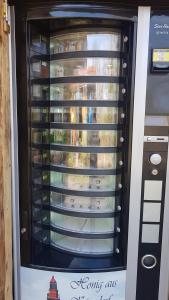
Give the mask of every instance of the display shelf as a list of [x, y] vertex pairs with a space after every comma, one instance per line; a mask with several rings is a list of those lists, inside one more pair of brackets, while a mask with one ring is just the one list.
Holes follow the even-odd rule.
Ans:
[[60, 167], [73, 169], [88, 170], [95, 170], [99, 169], [101, 172], [105, 169], [106, 170], [115, 170], [115, 169], [119, 170], [123, 167], [122, 153], [93, 153], [87, 152], [89, 153], [77, 152], [69, 152], [53, 150], [48, 150], [33, 148], [32, 151], [32, 165], [34, 164], [39, 166], [40, 165], [51, 165]]
[[123, 125], [121, 124], [96, 124], [90, 123], [86, 124], [78, 123], [65, 123], [47, 122], [49, 123], [41, 122], [33, 122], [30, 124], [32, 128], [38, 128], [51, 129], [49, 128], [58, 129], [64, 129], [89, 130], [119, 130], [123, 128]]
[[39, 78], [31, 79], [31, 84], [49, 85], [50, 84], [69, 83], [112, 83], [125, 84], [126, 82], [126, 77], [112, 76], [71, 76], [73, 77], [69, 77], [47, 78]]
[[116, 237], [120, 234], [117, 232], [113, 232], [115, 231], [104, 233], [85, 233], [81, 231], [66, 230], [58, 226], [56, 226], [49, 224], [44, 224], [40, 222], [34, 221], [33, 222], [37, 227], [38, 225], [41, 227], [46, 230], [47, 230], [62, 234], [62, 235], [66, 236], [88, 239], [93, 239], [97, 240], [98, 239], [102, 239], [106, 240], [107, 239]]
[[78, 217], [79, 216], [87, 218], [92, 218], [96, 217], [97, 218], [113, 218], [119, 216], [120, 216], [120, 211], [117, 210], [113, 212], [107, 212], [103, 210], [104, 211], [99, 210], [93, 211], [93, 210], [89, 212], [89, 211], [84, 210], [84, 211], [76, 209], [72, 209], [64, 208], [63, 207], [50, 204], [51, 205], [45, 204], [38, 204], [35, 202], [34, 201], [34, 206], [40, 209], [47, 210], [47, 211], [51, 211], [67, 215], [68, 216], [74, 216]]
[[75, 52], [84, 51], [88, 51], [92, 50], [99, 51], [109, 50], [116, 51], [120, 51], [121, 47], [121, 32], [119, 29], [115, 28], [113, 30], [109, 28], [102, 28], [99, 32], [97, 27], [92, 29], [88, 28], [80, 28], [76, 31], [72, 30], [69, 33], [61, 32], [56, 36], [52, 35], [50, 38], [50, 52], [51, 54], [56, 53], [68, 53], [73, 51]]
[[[36, 53], [32, 51], [30, 55], [30, 96], [29, 101], [30, 117], [29, 121], [30, 135], [30, 160], [32, 179], [32, 228], [39, 228], [39, 239], [37, 229], [32, 237], [60, 251], [85, 256], [98, 256], [114, 255], [116, 247], [118, 247], [120, 234], [121, 204], [121, 199], [124, 189], [122, 185], [124, 169], [123, 158], [126, 151], [127, 138], [124, 133], [124, 128], [126, 120], [126, 107], [128, 78], [127, 78], [129, 54], [123, 50], [121, 30], [116, 30], [105, 29], [101, 32], [84, 29], [79, 32], [59, 35], [55, 37], [49, 37], [46, 47], [47, 52]], [[40, 36], [34, 43], [36, 47], [42, 44], [44, 51], [43, 37]], [[41, 231], [47, 234], [41, 234]]]
[[120, 174], [116, 175], [91, 175], [77, 174], [73, 173], [73, 174], [51, 171], [47, 171], [36, 169], [32, 169], [32, 180], [34, 184], [42, 184], [49, 185], [53, 186], [57, 188], [69, 189], [73, 191], [75, 190], [88, 191], [88, 192], [93, 191], [114, 191], [119, 190], [122, 188], [121, 181], [121, 176]]
[[78, 107], [53, 107], [47, 108], [31, 107], [31, 123], [36, 126], [36, 124], [49, 123], [52, 125], [55, 124], [82, 124], [88, 124], [92, 125], [93, 124], [108, 125], [112, 125], [121, 126], [124, 122], [125, 116], [123, 108], [113, 107], [87, 107], [82, 106]]
[[34, 148], [48, 150], [56, 150], [63, 151], [76, 152], [80, 152], [89, 153], [87, 152], [94, 153], [114, 153], [123, 152], [125, 151], [125, 147], [123, 145], [116, 147], [108, 147], [99, 146], [101, 147], [89, 146], [72, 146], [68, 145], [52, 144], [35, 143], [31, 143], [30, 147]]
[[[97, 246], [99, 249], [101, 248], [100, 245], [95, 243], [95, 248], [93, 247], [95, 249], [92, 253], [90, 248], [88, 249], [87, 250], [85, 246], [84, 248], [84, 244], [86, 243], [86, 240], [83, 239], [83, 244], [81, 241], [81, 245], [80, 248], [84, 250], [83, 251], [78, 249], [79, 247], [75, 249], [70, 249], [69, 247], [63, 246], [63, 247], [57, 243], [53, 241], [51, 245], [53, 248], [66, 253], [71, 253], [76, 256], [78, 255], [82, 256], [89, 256], [90, 258], [94, 257], [98, 257], [97, 256], [101, 258], [107, 256], [113, 255], [113, 253], [116, 253], [113, 249], [109, 251], [95, 252], [97, 251], [96, 248]], [[74, 243], [76, 242], [76, 246], [77, 245], [77, 241], [73, 241], [71, 242]], [[92, 241], [91, 244], [92, 246]]]
[[76, 214], [76, 211], [79, 213], [99, 214], [100, 215], [116, 213], [116, 212], [119, 214], [121, 210], [121, 201], [119, 196], [113, 197], [94, 197], [69, 195], [59, 194], [55, 192], [42, 191], [38, 190], [32, 192], [33, 205], [40, 208], [41, 206], [43, 209], [43, 206], [49, 208], [49, 206], [51, 206], [56, 209], [62, 210], [64, 215], [64, 211], [66, 211], [68, 215], [70, 213]]
[[[44, 234], [45, 230], [39, 228], [39, 232], [38, 233], [34, 233], [32, 237], [36, 242], [40, 242], [40, 244], [51, 249], [52, 248], [53, 250], [58, 252], [58, 254], [62, 254], [64, 255], [66, 254], [75, 256], [81, 258], [81, 257], [92, 258], [99, 258], [99, 260], [102, 258], [110, 257], [110, 255], [112, 259], [117, 259], [116, 247], [115, 247], [118, 242], [118, 237], [114, 237], [112, 241], [112, 239], [90, 239], [81, 239], [78, 237], [72, 237], [64, 236], [60, 234], [55, 232], [51, 232], [52, 239], [48, 237], [48, 233]], [[55, 241], [56, 239], [58, 240], [59, 239], [61, 241]], [[106, 249], [108, 248], [109, 250]]]
[[[111, 76], [99, 76], [97, 81], [97, 76], [81, 76], [82, 82], [79, 82], [78, 77], [73, 77], [75, 78], [70, 77], [54, 79], [55, 83], [46, 78], [42, 79], [43, 84], [40, 84], [41, 79], [34, 79], [34, 84], [33, 81], [30, 87], [31, 89], [31, 100], [37, 100], [35, 101], [44, 100], [50, 100], [51, 102], [54, 100], [60, 100], [64, 101], [71, 100], [90, 100], [90, 102], [97, 100], [107, 100], [118, 101], [121, 99], [125, 99], [126, 95], [126, 88], [124, 84], [117, 83], [115, 82], [111, 82]], [[110, 82], [105, 79], [109, 78]], [[123, 77], [125, 81], [127, 77]], [[118, 80], [120, 78], [114, 77]], [[69, 82], [65, 82], [66, 79]], [[75, 81], [77, 78], [77, 82]], [[74, 80], [74, 82], [71, 81]]]
[[76, 233], [80, 231], [80, 232], [86, 234], [103, 234], [103, 233], [107, 234], [107, 233], [111, 234], [115, 232], [120, 232], [119, 223], [119, 214], [115, 213], [113, 217], [111, 216], [112, 217], [105, 216], [101, 214], [100, 215], [96, 214], [93, 216], [89, 214], [86, 217], [85, 213], [81, 213], [74, 215], [75, 214], [70, 214], [70, 211], [63, 210], [58, 212], [58, 211], [51, 210], [51, 211], [44, 209], [46, 210], [41, 210], [41, 208], [37, 206], [33, 206], [33, 222], [35, 222], [46, 225], [50, 225], [59, 229], [69, 231], [67, 232]]
[[83, 175], [117, 175], [122, 173], [123, 171], [123, 167], [121, 167], [114, 169], [105, 169], [92, 168], [88, 169], [84, 168], [79, 168], [81, 169], [76, 168], [64, 167], [52, 164], [47, 164], [33, 163], [32, 166], [33, 168], [42, 170], [51, 171], [58, 171], [62, 173], [76, 174]]
[[34, 100], [29, 103], [31, 107], [71, 107], [69, 106], [78, 107], [78, 106], [81, 107], [124, 107], [126, 103], [125, 102], [124, 100], [84, 100], [44, 100]]
[[99, 51], [91, 50], [88, 50], [84, 51], [68, 52], [53, 54], [42, 54], [32, 55], [31, 58], [31, 63], [35, 60], [50, 61], [63, 59], [68, 58], [76, 58], [91, 57], [115, 58], [119, 58], [127, 60], [128, 59], [128, 55], [126, 52], [116, 51]]
[[67, 195], [81, 196], [96, 197], [106, 197], [117, 196], [121, 195], [122, 189], [122, 188], [119, 190], [104, 191], [102, 190], [97, 191], [86, 190], [88, 191], [78, 190], [74, 190], [63, 188], [58, 187], [50, 185], [44, 184], [33, 183], [32, 182], [33, 186], [38, 187], [42, 189], [47, 191], [51, 191]]
[[121, 130], [104, 130], [106, 129], [100, 130], [92, 130], [92, 128], [87, 130], [81, 129], [83, 130], [77, 129], [54, 129], [50, 128], [46, 129], [42, 128], [36, 129], [38, 128], [32, 128], [31, 134], [32, 142], [36, 144], [48, 144], [52, 145], [53, 144], [69, 146], [75, 146], [80, 147], [78, 146], [91, 147], [118, 147], [122, 145], [123, 144], [125, 140], [124, 138]]

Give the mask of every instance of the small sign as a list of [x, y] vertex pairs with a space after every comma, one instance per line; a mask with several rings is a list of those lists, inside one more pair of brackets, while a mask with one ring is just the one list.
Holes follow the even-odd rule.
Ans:
[[169, 49], [153, 49], [152, 54], [152, 72], [169, 72]]

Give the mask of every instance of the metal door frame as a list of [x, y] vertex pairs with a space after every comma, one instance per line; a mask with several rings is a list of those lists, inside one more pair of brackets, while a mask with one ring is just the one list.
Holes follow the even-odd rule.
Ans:
[[150, 24], [150, 7], [138, 7], [138, 19], [137, 38], [136, 61], [135, 83], [134, 100], [133, 123], [132, 151], [131, 168], [130, 198], [129, 209], [129, 218], [128, 251], [127, 263], [126, 284], [126, 300], [135, 299], [136, 295], [137, 269], [139, 236], [140, 216], [141, 197], [142, 177], [143, 152], [144, 134], [145, 107], [146, 103], [147, 72], [148, 60], [149, 32]]

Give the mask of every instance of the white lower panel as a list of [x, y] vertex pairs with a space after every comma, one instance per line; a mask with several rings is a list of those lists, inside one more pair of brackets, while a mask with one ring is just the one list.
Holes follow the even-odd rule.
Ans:
[[109, 272], [99, 273], [73, 273], [55, 272], [40, 270], [33, 269], [21, 267], [21, 300], [46, 300], [50, 299], [55, 300], [125, 300], [125, 291], [126, 271]]

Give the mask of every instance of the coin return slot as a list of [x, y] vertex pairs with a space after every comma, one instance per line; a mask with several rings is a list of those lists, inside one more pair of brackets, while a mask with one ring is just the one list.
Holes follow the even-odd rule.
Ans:
[[156, 180], [152, 181], [154, 180], [145, 180], [144, 187], [144, 200], [161, 201], [162, 195], [162, 181]]
[[156, 224], [143, 224], [142, 227], [142, 243], [159, 243], [159, 232], [160, 226]]
[[160, 222], [160, 216], [161, 208], [161, 204], [159, 203], [144, 203], [143, 214], [143, 222]]

